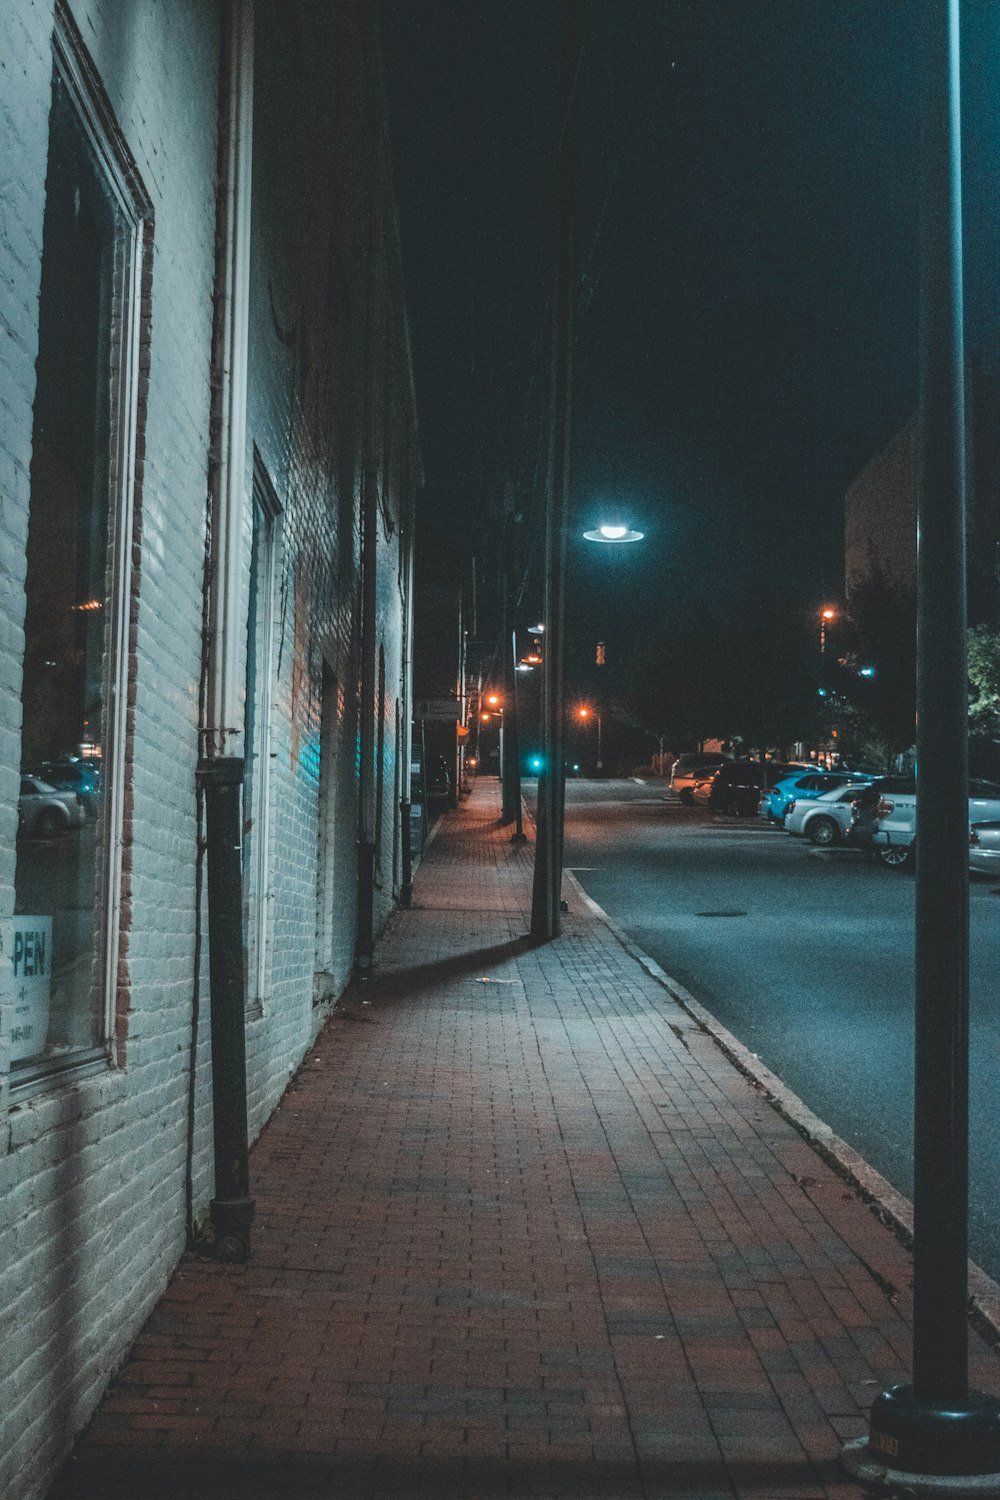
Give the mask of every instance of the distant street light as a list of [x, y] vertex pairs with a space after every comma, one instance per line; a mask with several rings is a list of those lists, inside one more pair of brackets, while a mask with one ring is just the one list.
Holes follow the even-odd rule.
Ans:
[[827, 624], [837, 618], [837, 610], [831, 606], [826, 606], [820, 612], [820, 645], [821, 659], [825, 658], [826, 640], [826, 632]]
[[635, 542], [643, 539], [644, 533], [632, 529], [626, 525], [618, 524], [604, 523], [593, 529], [584, 532], [584, 539], [594, 542], [616, 544]]
[[597, 747], [596, 768], [601, 771], [603, 767], [601, 741], [601, 716], [599, 712], [593, 711], [588, 706], [581, 706], [577, 711], [578, 718], [586, 723], [592, 716], [596, 721], [597, 729]]

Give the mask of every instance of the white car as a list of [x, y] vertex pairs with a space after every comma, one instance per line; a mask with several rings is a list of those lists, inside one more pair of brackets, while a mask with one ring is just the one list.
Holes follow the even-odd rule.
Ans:
[[691, 752], [682, 755], [673, 763], [668, 784], [669, 789], [679, 795], [682, 801], [690, 802], [695, 785], [712, 776], [719, 766], [731, 760], [730, 756], [720, 753]]
[[19, 832], [29, 836], [49, 838], [81, 826], [85, 817], [83, 798], [77, 792], [54, 787], [39, 777], [32, 775], [22, 775], [20, 785], [19, 808]]
[[[916, 822], [916, 790], [909, 790], [905, 792], [884, 793], [876, 808], [870, 836], [881, 860], [888, 867], [903, 870], [912, 869], [914, 863]], [[968, 817], [970, 825], [1000, 820], [1000, 784], [970, 779], [969, 788]]]
[[1000, 871], [1000, 820], [973, 823], [970, 828], [969, 870], [990, 875], [996, 878]]
[[871, 782], [859, 781], [838, 787], [815, 798], [793, 799], [788, 805], [784, 822], [785, 830], [794, 836], [803, 836], [818, 846], [828, 846], [842, 842], [849, 836], [854, 811], [853, 804], [856, 797]]

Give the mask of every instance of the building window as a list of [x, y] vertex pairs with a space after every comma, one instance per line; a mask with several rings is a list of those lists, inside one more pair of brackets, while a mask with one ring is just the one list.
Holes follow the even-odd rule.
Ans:
[[277, 499], [259, 458], [255, 458], [252, 504], [252, 527], [248, 592], [248, 621], [245, 726], [245, 764], [243, 846], [244, 956], [248, 1008], [261, 1013], [268, 982], [267, 970], [272, 897], [269, 821], [272, 747], [271, 706], [274, 668], [275, 602], [279, 516]]
[[98, 96], [89, 86], [90, 68], [61, 6], [56, 31], [44, 221], [27, 552], [22, 701], [22, 769], [11, 958], [14, 966], [13, 1082], [22, 1083], [60, 1067], [106, 1056], [111, 1035], [121, 864], [123, 759], [127, 612], [134, 481], [143, 217], [148, 216]]

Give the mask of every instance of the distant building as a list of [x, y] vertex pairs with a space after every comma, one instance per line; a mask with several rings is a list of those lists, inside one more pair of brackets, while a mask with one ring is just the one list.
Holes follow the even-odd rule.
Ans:
[[[861, 580], [877, 570], [889, 581], [912, 588], [916, 580], [917, 418], [913, 417], [868, 464], [848, 488], [845, 498], [845, 588], [848, 599]], [[966, 400], [969, 441], [967, 447], [969, 620], [1000, 625], [1000, 382], [973, 364], [968, 373]]]
[[[221, 991], [240, 1047], [224, 1057], [235, 1076], [244, 1050], [249, 1137], [257, 1135], [354, 970], [365, 962], [405, 880], [402, 816], [409, 789], [414, 501], [420, 466], [374, 0], [128, 0], [6, 0], [0, 11], [0, 159], [5, 163], [0, 232], [0, 1247], [0, 1493], [8, 1500], [42, 1496], [186, 1246], [213, 1225], [220, 1195], [212, 1133], [227, 1105], [212, 1082], [211, 1045], [226, 1047]], [[229, 860], [221, 895], [210, 879], [216, 858]]]

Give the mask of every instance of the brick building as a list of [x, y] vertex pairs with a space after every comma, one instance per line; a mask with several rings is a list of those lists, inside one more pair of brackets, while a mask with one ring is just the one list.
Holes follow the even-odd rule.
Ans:
[[[220, 1130], [257, 1134], [355, 966], [365, 963], [407, 876], [401, 825], [409, 780], [412, 533], [419, 460], [374, 0], [129, 0], [7, 0], [0, 14], [0, 324], [0, 940], [0, 1492], [9, 1500], [41, 1495], [191, 1237], [229, 1235], [238, 1255], [253, 1184], [220, 1181]], [[227, 1092], [245, 1051], [246, 1101]]]
[[[851, 484], [845, 495], [845, 587], [848, 598], [860, 581], [877, 569], [885, 579], [910, 590], [916, 584], [917, 417], [913, 416], [871, 460]], [[972, 623], [1000, 624], [1000, 381], [973, 362], [969, 368], [966, 381], [969, 616]]]

